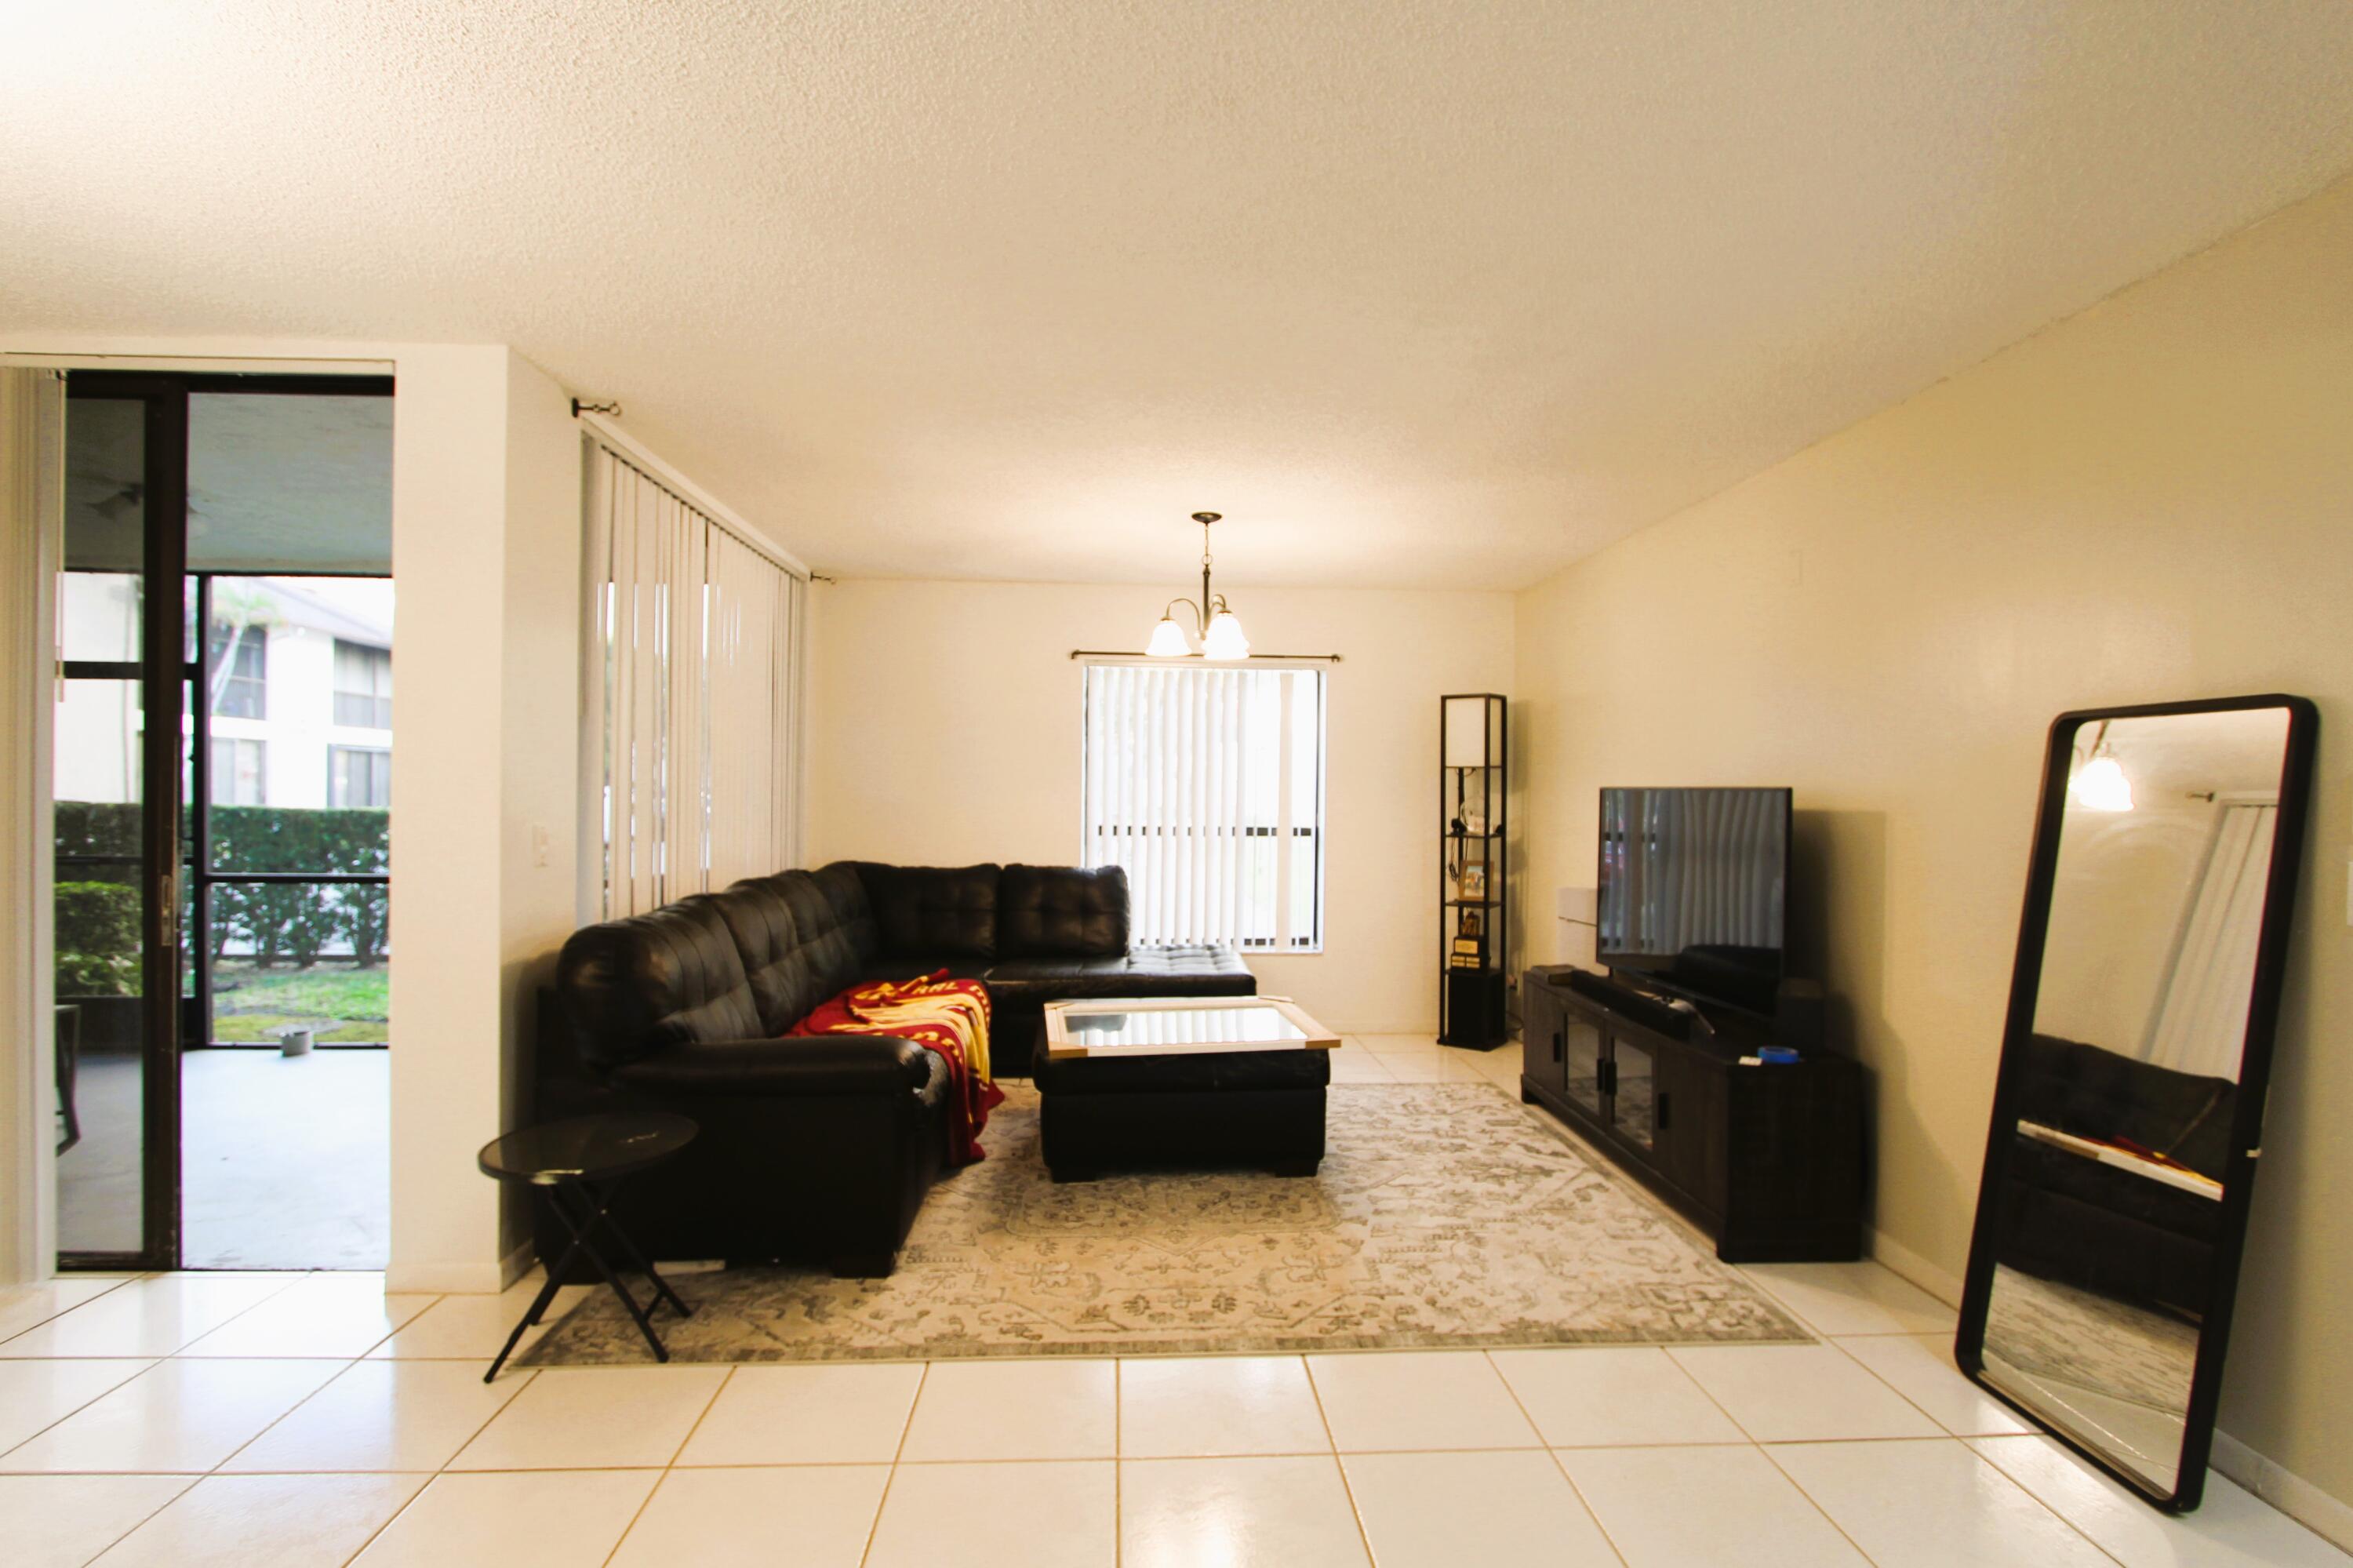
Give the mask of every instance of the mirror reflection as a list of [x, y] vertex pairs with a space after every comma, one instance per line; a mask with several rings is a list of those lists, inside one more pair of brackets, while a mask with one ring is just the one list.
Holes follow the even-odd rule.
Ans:
[[2215, 1250], [2222, 1234], [2222, 1196], [2289, 734], [2284, 708], [2096, 720], [2075, 732], [2031, 1035], [2023, 1044], [1994, 1236], [1995, 1266], [1984, 1339], [1985, 1377], [2039, 1416], [2168, 1493], [2175, 1491], [2201, 1326], [2215, 1299]]

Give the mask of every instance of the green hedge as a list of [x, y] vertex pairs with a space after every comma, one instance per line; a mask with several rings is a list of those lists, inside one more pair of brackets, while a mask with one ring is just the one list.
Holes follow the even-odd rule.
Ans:
[[55, 994], [60, 998], [134, 996], [138, 989], [140, 948], [140, 902], [136, 888], [115, 882], [61, 882], [55, 888]]
[[[307, 969], [339, 938], [364, 967], [382, 960], [388, 934], [388, 888], [383, 885], [218, 885], [213, 890], [212, 927], [216, 959], [232, 941], [249, 946], [260, 968], [286, 961]], [[210, 811], [215, 871], [381, 873], [388, 871], [388, 811], [360, 809], [315, 810], [263, 806], [216, 806]], [[139, 805], [61, 801], [55, 808], [58, 854], [138, 856], [142, 812]], [[136, 864], [65, 868], [67, 873], [90, 883], [134, 883]]]

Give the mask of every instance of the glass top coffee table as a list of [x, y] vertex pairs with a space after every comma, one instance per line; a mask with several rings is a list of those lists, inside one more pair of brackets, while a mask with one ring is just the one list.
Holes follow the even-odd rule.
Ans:
[[1251, 1167], [1284, 1177], [1313, 1177], [1324, 1152], [1324, 1113], [1331, 1053], [1340, 1039], [1286, 998], [1228, 996], [1071, 1001], [1046, 1005], [1044, 1050], [1035, 1063], [1043, 1157], [1054, 1182], [1086, 1181], [1116, 1171]]
[[1057, 1061], [1084, 1058], [1335, 1049], [1341, 1040], [1285, 997], [1219, 997], [1087, 1000], [1050, 1003], [1044, 1009], [1049, 1059]]

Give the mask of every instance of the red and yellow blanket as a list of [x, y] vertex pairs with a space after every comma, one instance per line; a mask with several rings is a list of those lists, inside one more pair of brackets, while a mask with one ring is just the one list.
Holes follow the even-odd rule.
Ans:
[[916, 1041], [944, 1057], [949, 1068], [948, 1160], [961, 1165], [986, 1158], [978, 1139], [990, 1110], [1004, 1100], [1004, 1092], [994, 1085], [989, 1062], [990, 1003], [985, 986], [977, 980], [952, 980], [942, 970], [904, 981], [876, 981], [843, 991], [808, 1014], [788, 1032], [792, 1035], [849, 1034], [890, 1035]]

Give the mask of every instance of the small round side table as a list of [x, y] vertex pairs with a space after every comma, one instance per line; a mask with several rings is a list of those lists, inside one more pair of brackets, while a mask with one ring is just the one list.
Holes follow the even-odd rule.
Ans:
[[[626, 1180], [676, 1155], [698, 1136], [697, 1123], [682, 1116], [658, 1111], [587, 1115], [517, 1130], [484, 1145], [478, 1157], [479, 1169], [498, 1181], [527, 1183], [572, 1238], [561, 1258], [548, 1266], [546, 1282], [484, 1375], [485, 1383], [493, 1381], [528, 1328], [539, 1322], [575, 1258], [585, 1254], [632, 1317], [659, 1362], [670, 1355], [652, 1327], [648, 1309], [666, 1301], [681, 1319], [692, 1313], [610, 1216], [614, 1198]], [[645, 1274], [657, 1297], [640, 1308], [594, 1238], [601, 1228], [624, 1263]]]

